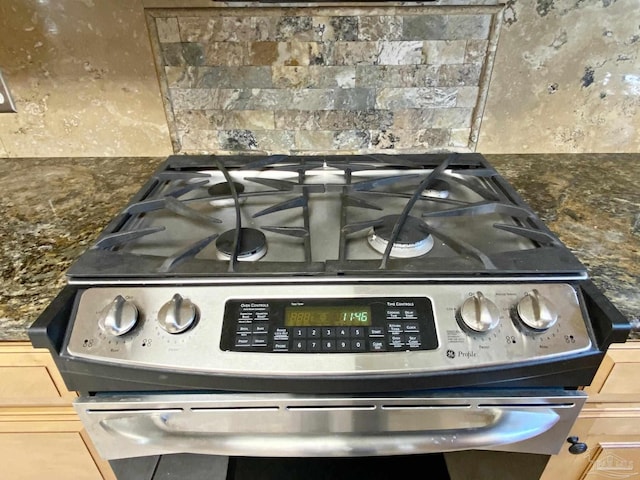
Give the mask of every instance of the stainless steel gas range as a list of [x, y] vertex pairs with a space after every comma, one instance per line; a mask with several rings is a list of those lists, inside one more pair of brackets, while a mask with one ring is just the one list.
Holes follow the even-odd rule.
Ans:
[[175, 453], [257, 456], [355, 456], [394, 455], [474, 449], [549, 454], [559, 452], [587, 396], [577, 388], [590, 383], [609, 344], [626, 340], [630, 325], [591, 283], [585, 268], [549, 230], [487, 161], [479, 154], [429, 155], [305, 156], [171, 156], [69, 271], [69, 283], [29, 331], [34, 346], [49, 348], [69, 389], [82, 392], [75, 406], [100, 455], [108, 459]]

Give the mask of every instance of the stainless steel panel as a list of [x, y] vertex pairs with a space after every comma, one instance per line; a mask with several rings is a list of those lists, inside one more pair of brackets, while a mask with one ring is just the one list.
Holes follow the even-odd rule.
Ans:
[[111, 459], [171, 453], [192, 453], [253, 456], [363, 456], [409, 454], [477, 449], [552, 454], [559, 451], [586, 398], [583, 392], [523, 393], [495, 392], [484, 397], [473, 393], [454, 395], [376, 396], [354, 397], [302, 396], [278, 394], [180, 394], [129, 396], [108, 395], [77, 399], [75, 407], [101, 456]]
[[[199, 199], [201, 192], [195, 191], [181, 196], [180, 200], [204, 215], [220, 219], [220, 223], [190, 221], [165, 209], [148, 212], [143, 217], [132, 219], [127, 228], [148, 228], [163, 226], [164, 230], [125, 245], [122, 250], [131, 253], [166, 257], [187, 246], [214, 233], [221, 233], [233, 227], [236, 221], [235, 208], [228, 202], [224, 205]], [[317, 261], [336, 260], [338, 256], [344, 189], [347, 178], [343, 169], [327, 167], [306, 171], [304, 184], [310, 186], [324, 186], [324, 193], [309, 193], [309, 222], [312, 260]], [[278, 211], [265, 216], [254, 217], [256, 213], [295, 196], [291, 191], [274, 192], [274, 188], [244, 179], [249, 178], [284, 180], [298, 183], [298, 172], [273, 169], [263, 170], [237, 170], [231, 169], [229, 173], [232, 179], [247, 186], [247, 190], [258, 194], [242, 197], [241, 220], [243, 227], [256, 228], [266, 225], [300, 226], [302, 222], [299, 209]], [[493, 228], [496, 223], [515, 225], [514, 219], [504, 214], [476, 215], [471, 222], [468, 217], [429, 218], [429, 224], [450, 234], [463, 236], [486, 254], [533, 248], [532, 240]], [[408, 178], [380, 190], [405, 194], [400, 196], [367, 197], [370, 202], [379, 206], [381, 211], [366, 209], [350, 209], [347, 221], [351, 224], [401, 212], [413, 190], [407, 186], [415, 185], [430, 173], [430, 169], [400, 170], [385, 167], [351, 172], [353, 183], [402, 175]], [[262, 262], [288, 262], [305, 260], [301, 241], [262, 229], [267, 238], [268, 248]], [[380, 259], [380, 254], [372, 248], [366, 240], [368, 229], [348, 236], [347, 257], [352, 260]], [[449, 198], [454, 206], [487, 200], [466, 186], [449, 180]], [[227, 181], [219, 170], [204, 170], [197, 173], [209, 176], [196, 178], [208, 182], [205, 187]], [[457, 257], [457, 253], [441, 241], [437, 241], [429, 255], [437, 257]], [[492, 192], [493, 184], [486, 179], [465, 177], [446, 169], [448, 177], [469, 181]], [[444, 204], [436, 202], [421, 202], [413, 214], [419, 217], [421, 213], [450, 207], [445, 200]], [[200, 259], [216, 259], [218, 253], [214, 242], [197, 254]], [[150, 198], [161, 198], [175, 186], [168, 184], [159, 187]]]
[[[593, 347], [575, 290], [568, 284], [473, 284], [457, 285], [412, 283], [388, 285], [355, 281], [349, 284], [233, 285], [151, 287], [98, 287], [89, 289], [82, 294], [66, 348], [67, 354], [96, 361], [177, 371], [217, 374], [287, 376], [358, 375], [446, 371], [500, 365], [513, 365], [519, 362], [573, 355]], [[432, 300], [439, 346], [436, 350], [359, 353], [322, 353], [320, 359], [316, 353], [272, 353], [223, 351], [219, 348], [225, 301], [232, 299], [361, 298], [382, 296], [399, 298], [424, 296]], [[511, 318], [511, 310], [516, 302], [534, 288], [551, 300], [558, 312], [558, 322], [546, 332], [527, 332], [517, 326]], [[496, 304], [500, 313], [500, 320], [496, 328], [485, 334], [476, 334], [463, 330], [456, 320], [456, 311], [466, 298], [478, 291]], [[118, 294], [134, 303], [139, 310], [139, 323], [131, 332], [120, 337], [111, 337], [98, 327], [99, 314]], [[157, 322], [159, 309], [177, 293], [193, 302], [200, 310], [200, 319], [193, 328], [179, 335], [168, 334]]]

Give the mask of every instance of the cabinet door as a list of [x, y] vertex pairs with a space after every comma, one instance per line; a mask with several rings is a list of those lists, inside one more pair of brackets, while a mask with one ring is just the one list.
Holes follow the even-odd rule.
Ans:
[[104, 478], [92, 457], [79, 432], [24, 432], [22, 433], [0, 433], [0, 457], [5, 457], [2, 468], [2, 478], [18, 480], [68, 479], [81, 480], [100, 480]]
[[586, 387], [585, 391], [589, 394], [589, 402], [638, 402], [640, 395], [640, 384], [637, 380], [637, 376], [640, 369], [640, 342], [633, 341], [619, 345], [613, 345], [608, 351], [590, 386]]
[[50, 480], [59, 479], [88, 480], [116, 480], [108, 463], [99, 457], [73, 409], [69, 407], [32, 407], [28, 408], [18, 407], [0, 407], [0, 478], [15, 480]]
[[5, 342], [0, 344], [0, 406], [7, 405], [20, 405], [24, 406], [35, 405], [70, 405], [76, 394], [67, 390], [61, 377], [48, 351], [40, 349], [34, 349], [27, 342]]
[[99, 457], [85, 432], [71, 404], [77, 394], [68, 391], [48, 351], [34, 349], [26, 342], [0, 342], [0, 479], [27, 480], [71, 479], [76, 480], [116, 480], [108, 463]]
[[581, 442], [587, 443], [588, 448], [585, 453], [575, 455], [568, 452], [569, 442], [558, 455], [551, 457], [540, 480], [575, 480], [605, 478], [638, 478], [640, 474], [640, 408], [633, 405], [619, 404], [616, 409], [600, 410], [587, 408], [582, 413], [571, 432], [571, 436], [577, 436]]

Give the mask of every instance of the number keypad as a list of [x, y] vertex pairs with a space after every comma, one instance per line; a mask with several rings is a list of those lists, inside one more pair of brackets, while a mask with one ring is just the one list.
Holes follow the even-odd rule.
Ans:
[[[285, 351], [294, 352], [339, 352], [343, 353], [354, 352], [363, 352], [367, 350], [365, 340], [367, 327], [294, 327], [292, 328], [279, 328], [274, 331], [274, 346], [273, 351], [281, 352]], [[286, 339], [287, 349], [283, 348], [282, 340]]]

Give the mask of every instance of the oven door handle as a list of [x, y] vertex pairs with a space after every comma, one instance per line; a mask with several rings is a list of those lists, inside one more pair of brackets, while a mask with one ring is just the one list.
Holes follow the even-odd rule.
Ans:
[[[486, 425], [474, 428], [462, 427], [442, 430], [385, 432], [381, 433], [337, 433], [327, 432], [302, 434], [298, 433], [275, 433], [256, 432], [236, 433], [193, 430], [183, 427], [176, 428], [181, 412], [139, 412], [134, 415], [109, 417], [98, 421], [101, 428], [109, 437], [109, 443], [115, 443], [130, 455], [136, 448], [127, 449], [126, 443], [132, 443], [143, 450], [145, 455], [187, 452], [193, 453], [227, 455], [320, 457], [329, 456], [375, 456], [455, 451], [471, 449], [484, 449], [524, 441], [542, 434], [551, 429], [559, 420], [559, 415], [551, 409], [522, 410], [494, 407]], [[95, 446], [102, 451], [99, 440]], [[104, 458], [117, 458], [107, 454]]]

